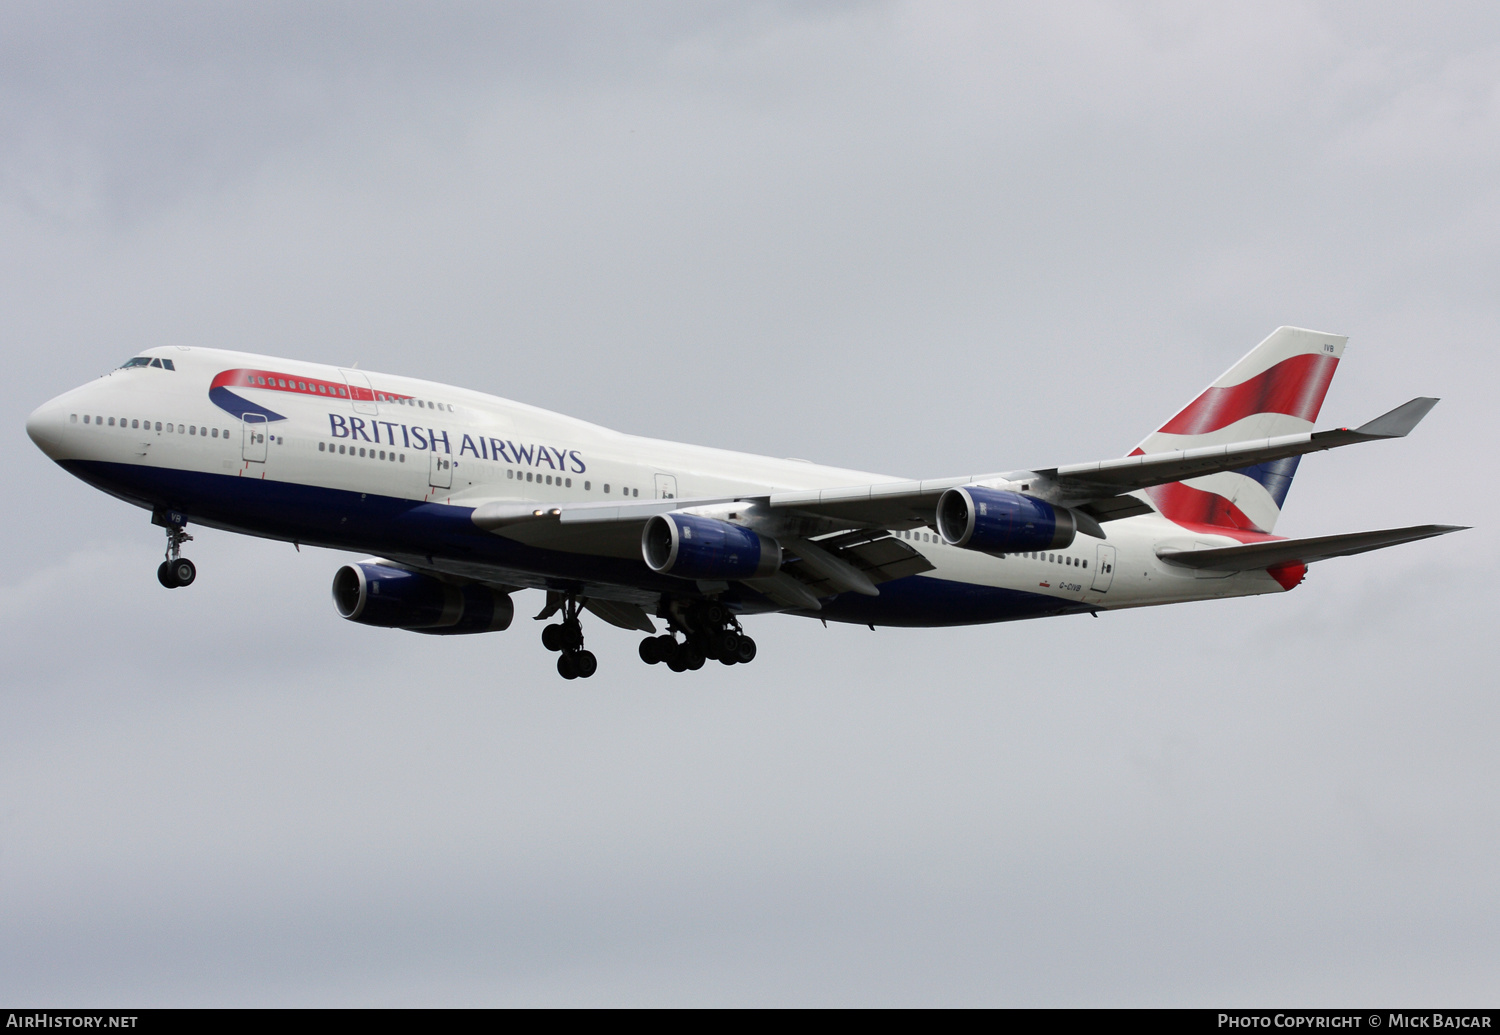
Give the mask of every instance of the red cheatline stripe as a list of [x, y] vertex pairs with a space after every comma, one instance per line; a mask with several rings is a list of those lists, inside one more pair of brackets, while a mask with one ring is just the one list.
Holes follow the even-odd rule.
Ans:
[[1311, 421], [1317, 416], [1338, 363], [1337, 357], [1324, 354], [1303, 354], [1288, 358], [1265, 371], [1237, 385], [1221, 388], [1209, 388], [1160, 429], [1160, 433], [1192, 435], [1209, 433], [1249, 416], [1265, 413], [1280, 413]]
[[209, 388], [242, 387], [304, 395], [328, 396], [363, 401], [392, 401], [413, 397], [384, 392], [375, 392], [370, 389], [328, 380], [293, 376], [270, 370], [246, 369], [225, 370], [215, 376]]

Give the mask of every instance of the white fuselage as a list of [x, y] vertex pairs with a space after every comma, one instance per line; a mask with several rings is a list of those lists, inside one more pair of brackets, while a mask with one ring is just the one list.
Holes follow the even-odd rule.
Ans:
[[[634, 436], [476, 391], [405, 377], [214, 349], [158, 348], [143, 355], [172, 362], [173, 370], [143, 365], [114, 371], [54, 399], [33, 413], [27, 429], [49, 455], [84, 479], [143, 507], [185, 507], [191, 521], [238, 531], [359, 551], [391, 553], [400, 528], [370, 533], [374, 521], [348, 515], [305, 524], [283, 509], [342, 507], [352, 498], [449, 508], [461, 515], [492, 501], [563, 503], [673, 497], [684, 500], [875, 484], [897, 478]], [[937, 608], [923, 621], [919, 602], [941, 586], [989, 588], [1052, 602], [1034, 613], [1114, 608], [1282, 591], [1266, 572], [1210, 573], [1172, 565], [1158, 558], [1158, 549], [1233, 546], [1235, 538], [1185, 529], [1153, 513], [1108, 523], [1106, 541], [1081, 536], [1067, 549], [998, 557], [945, 545], [930, 527], [894, 531], [935, 566], [918, 596], [881, 592], [893, 602], [889, 615], [876, 597], [847, 613], [831, 607], [827, 618], [914, 625], [963, 623], [963, 606]], [[580, 577], [576, 563], [561, 573], [550, 570], [552, 555], [542, 550], [534, 558], [514, 553], [497, 562], [517, 585], [543, 585], [552, 576]], [[585, 577], [599, 596], [612, 586], [631, 599], [653, 576], [641, 561], [638, 570], [620, 563]], [[290, 381], [292, 388], [249, 386], [224, 379], [226, 371], [250, 371]], [[443, 550], [421, 540], [421, 526], [413, 525], [403, 552], [422, 556]], [[233, 414], [244, 399], [279, 419]], [[968, 621], [998, 620], [982, 610]]]

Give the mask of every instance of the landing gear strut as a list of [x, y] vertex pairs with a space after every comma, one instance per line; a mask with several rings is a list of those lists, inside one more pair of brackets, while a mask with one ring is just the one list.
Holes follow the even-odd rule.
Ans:
[[[743, 664], [754, 660], [757, 651], [755, 641], [744, 634], [739, 622], [729, 610], [714, 602], [698, 602], [678, 612], [675, 608], [667, 617], [669, 633], [642, 640], [639, 646], [639, 657], [648, 664], [664, 663], [675, 672], [700, 669], [707, 660], [716, 660], [725, 665]], [[679, 632], [684, 636], [680, 643], [675, 635]]]
[[561, 622], [546, 626], [541, 634], [544, 648], [560, 654], [557, 664], [558, 673], [565, 679], [590, 678], [597, 670], [598, 664], [595, 655], [583, 647], [584, 639], [579, 615], [581, 606], [575, 597], [569, 595], [562, 605], [563, 617]]
[[193, 540], [193, 536], [185, 532], [184, 524], [171, 524], [164, 520], [156, 520], [164, 526], [167, 540], [166, 558], [158, 568], [157, 577], [162, 586], [169, 589], [189, 586], [196, 578], [196, 568], [192, 561], [180, 556], [182, 544]]

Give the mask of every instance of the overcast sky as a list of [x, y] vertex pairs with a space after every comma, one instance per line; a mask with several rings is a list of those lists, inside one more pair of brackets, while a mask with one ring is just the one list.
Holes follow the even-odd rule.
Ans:
[[[0, 320], [5, 562], [0, 588], [0, 1002], [44, 1005], [833, 1004], [1494, 1006], [1500, 982], [1500, 705], [1496, 681], [1495, 388], [1500, 370], [1500, 14], [1493, 3], [923, 3], [349, 4], [6, 3], [0, 10]], [[1319, 565], [1291, 595], [955, 630], [865, 630], [778, 616], [747, 622], [761, 649], [755, 665], [679, 675], [637, 661], [634, 635], [587, 622], [600, 675], [565, 685], [538, 640], [540, 595], [521, 594], [510, 632], [448, 639], [362, 628], [337, 617], [327, 587], [343, 556], [198, 530], [195, 586], [168, 594], [154, 580], [163, 539], [145, 515], [70, 478], [25, 438], [30, 409], [155, 344], [238, 348], [450, 381], [636, 432], [919, 478], [1119, 456], [1281, 323], [1351, 336], [1320, 423], [1352, 426], [1420, 393], [1444, 399], [1412, 438], [1307, 458], [1277, 532], [1310, 535], [1433, 521], [1478, 525], [1472, 532]]]

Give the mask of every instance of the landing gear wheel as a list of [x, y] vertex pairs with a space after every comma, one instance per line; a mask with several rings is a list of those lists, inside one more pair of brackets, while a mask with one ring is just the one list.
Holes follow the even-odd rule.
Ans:
[[717, 635], [715, 645], [720, 658], [737, 658], [740, 643], [742, 636], [732, 630], [726, 630]]
[[578, 656], [571, 652], [563, 652], [559, 658], [556, 667], [560, 676], [567, 680], [577, 679], [581, 674]]
[[745, 665], [754, 660], [757, 652], [757, 648], [754, 640], [747, 636], [742, 636], [737, 650], [737, 661]]
[[686, 671], [688, 667], [685, 660], [685, 652], [681, 650], [674, 650], [672, 654], [664, 659], [668, 667], [674, 672], [680, 673]]
[[563, 649], [576, 652], [582, 648], [584, 640], [581, 624], [577, 619], [573, 618], [565, 621], [560, 625]]
[[587, 650], [581, 650], [574, 654], [575, 665], [579, 678], [587, 679], [597, 672], [598, 663], [594, 654]]
[[638, 652], [642, 661], [649, 665], [655, 665], [663, 660], [659, 648], [658, 640], [654, 637], [648, 637], [640, 642]]
[[689, 644], [679, 651], [679, 657], [685, 669], [692, 671], [696, 671], [702, 668], [706, 660], [702, 651], [695, 646]]
[[559, 624], [550, 624], [543, 629], [541, 638], [544, 648], [553, 652], [559, 652], [564, 649], [563, 640], [563, 626]]
[[185, 531], [185, 522], [180, 514], [171, 515], [171, 521], [165, 511], [154, 511], [152, 521], [164, 528], [167, 540], [166, 559], [158, 569], [157, 576], [160, 583], [167, 588], [185, 587], [193, 582], [196, 576], [196, 569], [192, 562], [180, 556], [181, 547], [194, 538]]

